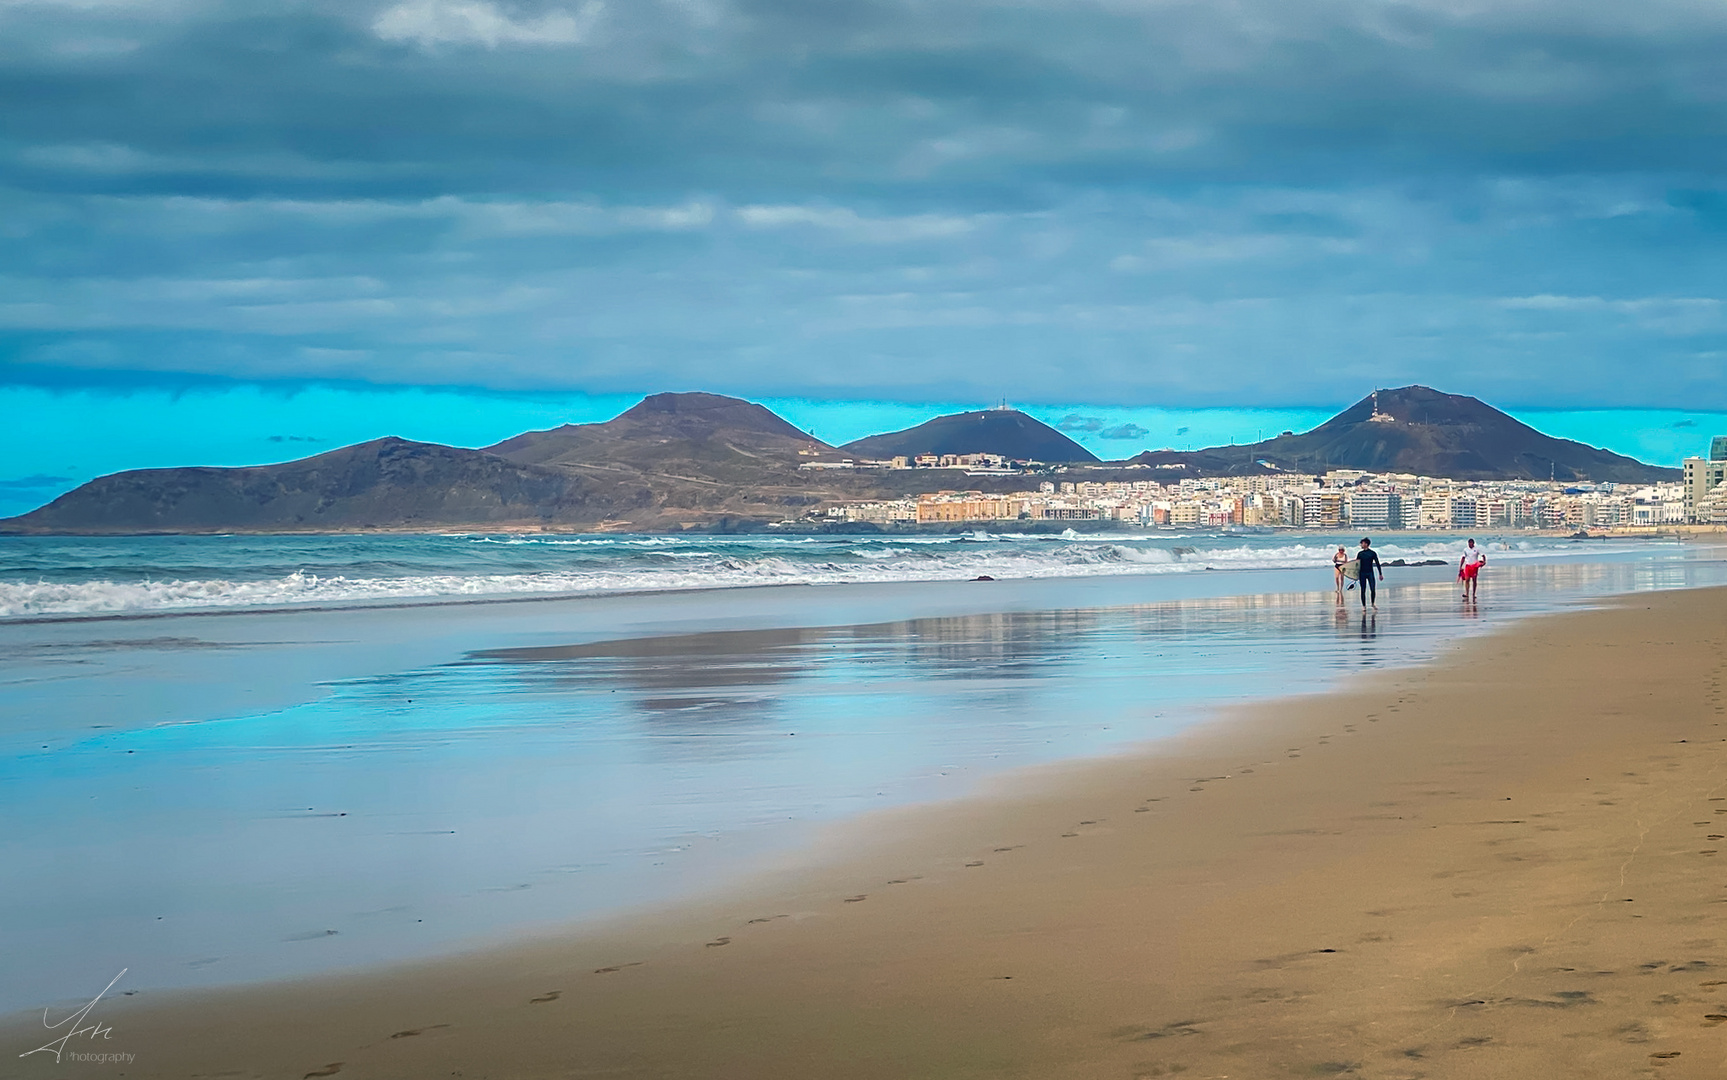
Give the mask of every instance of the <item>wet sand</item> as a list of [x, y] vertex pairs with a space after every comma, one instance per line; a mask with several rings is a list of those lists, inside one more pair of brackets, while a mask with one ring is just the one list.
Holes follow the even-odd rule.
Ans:
[[[1232, 1077], [1716, 1077], [1727, 1069], [1727, 806], [1727, 589], [1629, 596], [1608, 609], [1522, 620], [1508, 632], [1463, 642], [1436, 665], [1361, 676], [1343, 691], [1256, 706], [1130, 757], [1032, 770], [962, 803], [891, 811], [826, 833], [826, 865], [788, 869], [704, 904], [474, 955], [364, 975], [205, 994], [146, 994], [102, 1002], [93, 1014], [113, 1035], [69, 1050], [131, 1053], [132, 1064], [85, 1065], [3, 1055], [0, 1075], [170, 1077]], [[34, 1017], [6, 1024], [5, 1045], [22, 1049], [51, 1037]]]

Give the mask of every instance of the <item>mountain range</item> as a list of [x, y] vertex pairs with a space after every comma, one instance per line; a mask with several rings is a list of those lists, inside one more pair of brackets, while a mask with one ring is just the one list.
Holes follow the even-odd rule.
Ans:
[[1312, 431], [1251, 444], [1191, 451], [1147, 451], [1125, 462], [1102, 463], [1066, 436], [1020, 411], [1001, 409], [959, 414], [836, 447], [821, 442], [759, 404], [704, 392], [654, 394], [612, 420], [529, 432], [477, 450], [386, 437], [282, 464], [235, 468], [190, 467], [125, 471], [93, 480], [28, 514], [0, 521], [0, 532], [73, 534], [418, 529], [726, 530], [794, 517], [827, 502], [899, 496], [958, 486], [999, 492], [1025, 486], [1025, 478], [965, 476], [952, 470], [835, 469], [849, 459], [936, 454], [989, 453], [1088, 470], [1086, 478], [1131, 465], [1181, 466], [1183, 476], [1348, 468], [1479, 479], [1605, 480], [1641, 483], [1678, 478], [1679, 470], [1659, 468], [1572, 441], [1549, 437], [1474, 399], [1409, 386], [1369, 396]]

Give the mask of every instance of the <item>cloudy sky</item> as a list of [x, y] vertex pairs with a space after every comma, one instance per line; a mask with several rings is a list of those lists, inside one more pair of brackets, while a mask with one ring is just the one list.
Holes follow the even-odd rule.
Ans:
[[1727, 261], [1720, 250], [1727, 218], [1727, 4], [1708, 0], [418, 0], [0, 0], [0, 383], [82, 389], [319, 382], [604, 395], [695, 388], [781, 398], [1293, 408], [1349, 403], [1372, 387], [1422, 382], [1514, 407], [1727, 409]]

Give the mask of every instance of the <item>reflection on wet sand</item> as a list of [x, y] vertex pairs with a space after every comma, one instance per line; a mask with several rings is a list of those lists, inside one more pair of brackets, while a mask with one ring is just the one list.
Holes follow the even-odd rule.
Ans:
[[[225, 719], [142, 727], [56, 747], [53, 768], [0, 769], [0, 783], [31, 819], [9, 835], [8, 866], [50, 895], [80, 897], [75, 913], [0, 891], [0, 952], [31, 986], [53, 986], [72, 941], [83, 959], [124, 954], [154, 987], [259, 978], [424, 955], [526, 924], [583, 917], [703, 889], [809, 837], [807, 826], [898, 803], [956, 797], [1013, 767], [1104, 753], [1170, 734], [1205, 717], [1207, 706], [1319, 688], [1362, 669], [1428, 657], [1460, 632], [1479, 632], [1500, 617], [1606, 592], [1684, 584], [1693, 566], [1656, 563], [1495, 566], [1478, 607], [1462, 608], [1448, 574], [1393, 569], [1375, 613], [1334, 605], [1328, 567], [1310, 592], [1197, 597], [1111, 607], [1051, 604], [1052, 583], [988, 585], [1005, 611], [822, 626], [824, 596], [811, 589], [792, 626], [646, 635], [471, 652], [462, 661], [339, 681], [319, 700]], [[153, 658], [209, 652], [185, 640], [160, 638], [126, 655]]]
[[[473, 652], [463, 666], [492, 671], [518, 695], [566, 702], [572, 723], [597, 710], [622, 709], [654, 739], [706, 739], [824, 728], [847, 718], [877, 728], [876, 716], [893, 702], [907, 711], [895, 722], [915, 726], [952, 723], [955, 701], [938, 689], [944, 682], [963, 682], [967, 720], [988, 712], [1018, 725], [1048, 726], [1049, 709], [1070, 720], [1119, 720], [1122, 709], [1248, 695], [1271, 669], [1293, 665], [1309, 674], [1421, 659], [1451, 620], [1479, 618], [1479, 604], [1459, 605], [1450, 583], [1394, 569], [1380, 608], [1361, 608], [1351, 599], [1330, 609], [1311, 594], [1252, 594], [1102, 608], [986, 613], [847, 626], [730, 630]], [[1513, 614], [1610, 584], [1617, 588], [1660, 588], [1684, 582], [1684, 566], [1563, 564], [1503, 568], [1502, 611]], [[749, 746], [717, 747], [708, 741], [700, 753], [751, 753]], [[1315, 634], [1329, 622], [1341, 638]], [[657, 753], [673, 753], [674, 745], [660, 743]]]

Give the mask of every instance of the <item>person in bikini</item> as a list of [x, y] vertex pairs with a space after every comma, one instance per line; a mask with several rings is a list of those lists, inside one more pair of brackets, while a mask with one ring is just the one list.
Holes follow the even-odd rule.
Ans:
[[1479, 573], [1487, 560], [1484, 552], [1476, 546], [1476, 541], [1472, 538], [1467, 541], [1467, 545], [1460, 561], [1458, 578], [1463, 582], [1463, 600], [1476, 600]]
[[1345, 590], [1345, 567], [1352, 561], [1343, 546], [1339, 546], [1333, 558], [1336, 597], [1341, 601]]

